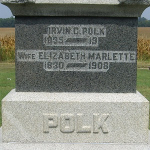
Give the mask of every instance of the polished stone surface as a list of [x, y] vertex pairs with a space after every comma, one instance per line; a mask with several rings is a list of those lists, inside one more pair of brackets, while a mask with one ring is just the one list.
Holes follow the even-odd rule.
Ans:
[[[16, 17], [16, 90], [20, 92], [85, 92], [119, 93], [136, 93], [136, 62], [137, 40], [137, 18], [127, 18], [81, 17]], [[24, 57], [20, 56], [23, 52]]]

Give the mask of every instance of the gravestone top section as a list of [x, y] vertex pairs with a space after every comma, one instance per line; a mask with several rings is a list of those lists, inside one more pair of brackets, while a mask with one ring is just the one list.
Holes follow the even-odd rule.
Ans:
[[15, 29], [16, 41], [15, 39], [16, 59], [16, 92], [86, 92], [119, 93], [135, 93], [136, 91], [137, 57], [137, 36], [138, 16], [140, 16], [144, 9], [150, 5], [150, 0], [1, 0], [1, 2], [9, 7], [15, 17], [16, 22]]
[[11, 10], [14, 16], [89, 16], [118, 17], [139, 17], [142, 13], [146, 7], [150, 6], [150, 0], [0, 0], [0, 2], [8, 6]]

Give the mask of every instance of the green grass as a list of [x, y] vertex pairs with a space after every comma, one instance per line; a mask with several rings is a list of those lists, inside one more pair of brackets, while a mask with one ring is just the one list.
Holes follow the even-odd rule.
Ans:
[[[8, 94], [11, 89], [15, 88], [15, 67], [14, 63], [0, 63], [0, 127], [2, 123], [1, 120], [1, 102], [2, 98]], [[142, 94], [150, 101], [150, 70], [146, 69], [138, 69], [137, 72], [137, 90]], [[139, 66], [137, 67], [142, 68], [147, 68], [149, 66], [150, 62], [138, 62]]]
[[143, 95], [150, 101], [150, 70], [146, 69], [138, 69], [137, 78], [137, 90]]
[[150, 60], [146, 60], [148, 61], [138, 61], [137, 63], [137, 67], [140, 68], [147, 68], [147, 70], [150, 66]]
[[[150, 101], [150, 70], [146, 69], [138, 69], [137, 78], [137, 90]], [[150, 115], [149, 116], [149, 130], [150, 128]], [[150, 112], [148, 113], [150, 114]]]
[[0, 127], [2, 123], [1, 120], [2, 120], [1, 115], [2, 117], [1, 110], [1, 102], [2, 98], [6, 96], [11, 90], [11, 89], [15, 88], [15, 65], [12, 63], [0, 63]]

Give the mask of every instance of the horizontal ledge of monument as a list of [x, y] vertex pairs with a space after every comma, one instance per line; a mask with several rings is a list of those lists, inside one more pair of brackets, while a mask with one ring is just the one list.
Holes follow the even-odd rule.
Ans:
[[110, 143], [105, 144], [85, 143], [78, 143], [74, 144], [70, 143], [38, 143], [25, 144], [19, 143], [3, 143], [2, 146], [2, 148], [9, 150], [28, 150], [38, 149], [51, 150], [66, 150], [70, 149], [75, 150], [80, 150], [78, 149], [86, 150], [90, 149], [95, 150], [127, 150], [131, 150], [129, 149], [136, 150], [148, 150], [149, 146], [150, 147], [149, 145], [139, 144], [133, 144], [135, 145], [129, 144], [121, 144], [123, 145], [115, 144], [108, 144]]
[[58, 3], [54, 4], [46, 3], [48, 4], [42, 3], [18, 3], [5, 3], [3, 2], [4, 5], [8, 6], [11, 10], [14, 16], [86, 16], [113, 17], [140, 17], [142, 13], [148, 6], [149, 5], [115, 5], [97, 4], [71, 4], [63, 3], [65, 4]]
[[54, 102], [81, 102], [91, 102], [97, 103], [102, 102], [107, 102], [105, 103], [112, 102], [110, 103], [116, 102], [121, 103], [119, 102], [126, 103], [124, 102], [137, 103], [149, 103], [147, 99], [137, 91], [136, 93], [87, 93], [69, 92], [60, 92], [62, 93], [55, 92], [51, 93], [47, 92], [16, 92], [14, 88], [13, 90], [9, 91], [11, 92], [5, 97], [4, 96], [3, 102], [8, 101], [42, 101], [40, 100], [47, 102], [45, 101]]
[[100, 4], [115, 5], [113, 4], [118, 5], [133, 5], [138, 4], [143, 5], [141, 4], [148, 5], [150, 4], [150, 0], [93, 0], [95, 1], [91, 0], [0, 0], [3, 3], [35, 3], [40, 4], [44, 3], [53, 4], [71, 4], [69, 3], [74, 4]]

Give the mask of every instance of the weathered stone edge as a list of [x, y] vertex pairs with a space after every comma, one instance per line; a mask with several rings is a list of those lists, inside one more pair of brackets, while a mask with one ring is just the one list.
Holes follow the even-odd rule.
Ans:
[[150, 5], [150, 0], [137, 0], [139, 1], [131, 0], [93, 0], [95, 1], [91, 0], [0, 0], [0, 2], [5, 3], [12, 3], [16, 4], [25, 3], [30, 3], [45, 4], [95, 4], [104, 5], [102, 4], [107, 5], [121, 5], [119, 4], [124, 5]]
[[[123, 150], [136, 150], [140, 149], [145, 150], [149, 150], [150, 148], [150, 142], [148, 145], [140, 144], [121, 144], [123, 145], [115, 144], [108, 144], [110, 143], [104, 144], [91, 144], [93, 143], [87, 144], [83, 143], [78, 144], [72, 143], [32, 143], [28, 144], [16, 143], [2, 143], [2, 127], [0, 127], [0, 150], [28, 150], [26, 149], [31, 150], [35, 149], [38, 150], [50, 150], [48, 149], [55, 150], [65, 150], [70, 149], [77, 150], [81, 148], [83, 149], [81, 150], [86, 150], [92, 148], [94, 150], [100, 150], [98, 149], [105, 150]], [[150, 136], [149, 137], [149, 142], [150, 140]], [[150, 135], [150, 131], [149, 134]]]
[[1, 0], [1, 3], [9, 7], [11, 10], [14, 16], [91, 16], [112, 17], [139, 17], [142, 13], [150, 4], [150, 0], [143, 1], [145, 0], [136, 1], [130, 0], [132, 1], [124, 0], [116, 0], [112, 1], [108, 0], [104, 1], [105, 0], [97, 1], [99, 0], [94, 1], [88, 0], [79, 1], [81, 0], [76, 1], [70, 0], [65, 1], [63, 0], [55, 0], [57, 1], [51, 0], [47, 0], [43, 1], [37, 0], [14, 0], [16, 1], [8, 0]]
[[[85, 102], [85, 98], [86, 100], [86, 102], [120, 102], [120, 98], [121, 100], [121, 102], [137, 102], [142, 103], [140, 102], [148, 103], [150, 102], [142, 95], [142, 94], [137, 91], [136, 93], [99, 93], [85, 93], [63, 92], [59, 93], [55, 92], [51, 93], [47, 92], [16, 92], [15, 89], [12, 89], [3, 99], [3, 101], [36, 101], [41, 101], [42, 98], [42, 101], [49, 101], [53, 100], [67, 102]], [[40, 99], [37, 99], [37, 97], [40, 97]], [[48, 98], [50, 97], [51, 99]], [[133, 98], [134, 96], [134, 100]]]

